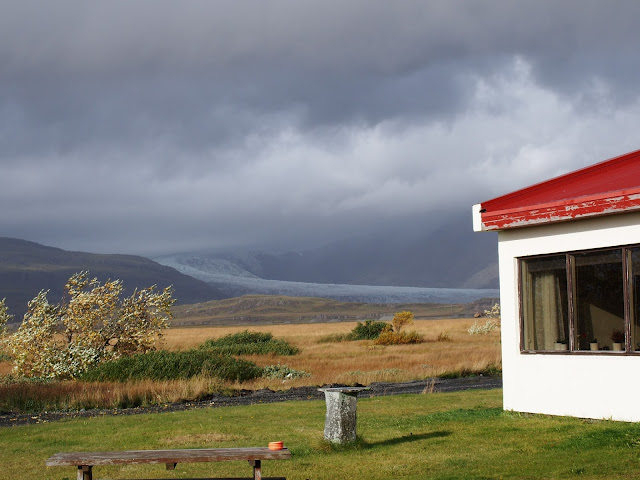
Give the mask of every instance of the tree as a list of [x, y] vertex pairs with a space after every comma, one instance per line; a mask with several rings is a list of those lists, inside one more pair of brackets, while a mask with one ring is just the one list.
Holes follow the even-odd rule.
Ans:
[[28, 305], [28, 310], [18, 331], [8, 339], [7, 344], [14, 358], [14, 372], [23, 376], [53, 378], [74, 378], [101, 362], [136, 353], [143, 353], [153, 349], [157, 339], [161, 338], [171, 316], [170, 307], [174, 303], [172, 286], [156, 293], [156, 286], [134, 291], [132, 295], [121, 299], [123, 288], [121, 280], [108, 281], [101, 285], [97, 278], [89, 279], [88, 272], [73, 274], [65, 286], [65, 294], [59, 304], [49, 304], [47, 297], [48, 291], [41, 291]]
[[395, 333], [400, 333], [403, 326], [408, 325], [413, 323], [414, 318], [414, 314], [410, 311], [403, 311], [395, 314], [392, 320], [393, 329]]
[[6, 298], [0, 301], [0, 340], [6, 335], [6, 324], [10, 321], [13, 316], [8, 313], [8, 309], [5, 303]]

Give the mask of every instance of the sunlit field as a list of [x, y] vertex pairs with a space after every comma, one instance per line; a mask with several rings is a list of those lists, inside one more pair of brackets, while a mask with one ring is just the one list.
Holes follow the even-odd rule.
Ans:
[[300, 349], [300, 353], [292, 356], [252, 355], [244, 357], [262, 366], [281, 364], [309, 374], [300, 378], [286, 380], [261, 378], [241, 383], [224, 381], [200, 376], [184, 380], [112, 382], [88, 382], [66, 381], [49, 383], [2, 381], [12, 371], [10, 362], [0, 362], [0, 410], [23, 412], [58, 409], [99, 408], [119, 408], [199, 399], [215, 393], [233, 394], [234, 389], [262, 389], [282, 390], [302, 386], [318, 386], [337, 383], [349, 385], [416, 380], [445, 375], [462, 375], [499, 370], [501, 366], [499, 330], [485, 335], [470, 335], [467, 331], [475, 319], [447, 319], [443, 320], [419, 320], [405, 329], [414, 330], [423, 335], [425, 342], [420, 344], [380, 346], [370, 340], [350, 341], [326, 341], [331, 338], [350, 332], [357, 323], [352, 322], [255, 326], [170, 328], [159, 347], [171, 350], [186, 350], [198, 347], [207, 340], [246, 330], [271, 333], [276, 338], [283, 339]]
[[[297, 386], [305, 384], [321, 385], [330, 383], [363, 384], [379, 381], [402, 381], [420, 379], [455, 372], [478, 372], [501, 367], [499, 330], [485, 335], [470, 335], [467, 331], [475, 319], [445, 319], [441, 320], [417, 320], [406, 328], [422, 334], [426, 341], [420, 344], [408, 345], [377, 346], [371, 340], [319, 343], [324, 338], [334, 334], [347, 333], [355, 327], [355, 322], [311, 324], [276, 325], [249, 327], [253, 331], [268, 332], [300, 348], [301, 354], [292, 357], [255, 356], [247, 357], [262, 366], [280, 362], [298, 370], [310, 373], [311, 377], [288, 381], [285, 386]], [[207, 339], [219, 337], [249, 328], [245, 327], [172, 328], [166, 334], [165, 349], [186, 349], [196, 347]], [[259, 379], [251, 382], [251, 388], [283, 388], [283, 381]]]

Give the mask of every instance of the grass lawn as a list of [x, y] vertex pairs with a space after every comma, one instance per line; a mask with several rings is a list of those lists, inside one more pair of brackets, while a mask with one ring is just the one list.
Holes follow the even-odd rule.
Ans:
[[[339, 449], [328, 447], [322, 440], [325, 406], [323, 401], [295, 402], [131, 416], [115, 416], [0, 429], [1, 478], [72, 479], [76, 474], [74, 467], [44, 468], [45, 458], [58, 451], [266, 446], [269, 441], [283, 440], [294, 456], [291, 461], [264, 461], [264, 476], [285, 475], [289, 480], [350, 478], [387, 479], [398, 477], [410, 479], [587, 478], [640, 478], [640, 424], [529, 415], [501, 411], [501, 390], [489, 390], [371, 398], [358, 400], [358, 430], [361, 440], [354, 447]], [[245, 461], [213, 464], [179, 464], [174, 472], [166, 472], [163, 465], [95, 467], [96, 478], [188, 477], [209, 476], [247, 476], [251, 471]]]

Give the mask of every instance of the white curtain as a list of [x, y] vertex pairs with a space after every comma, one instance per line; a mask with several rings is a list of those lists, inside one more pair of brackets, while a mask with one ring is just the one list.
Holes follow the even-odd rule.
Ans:
[[523, 289], [524, 337], [526, 350], [553, 350], [555, 342], [560, 341], [568, 343], [564, 325], [563, 312], [559, 280], [553, 271], [529, 272], [525, 265], [523, 272]]

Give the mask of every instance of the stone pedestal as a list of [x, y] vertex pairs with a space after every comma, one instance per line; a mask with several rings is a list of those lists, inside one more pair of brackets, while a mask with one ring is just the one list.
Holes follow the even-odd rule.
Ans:
[[324, 438], [328, 441], [341, 444], [352, 442], [356, 440], [357, 402], [358, 393], [364, 390], [368, 390], [370, 387], [336, 387], [320, 389], [325, 394], [326, 406], [326, 415], [324, 433]]

